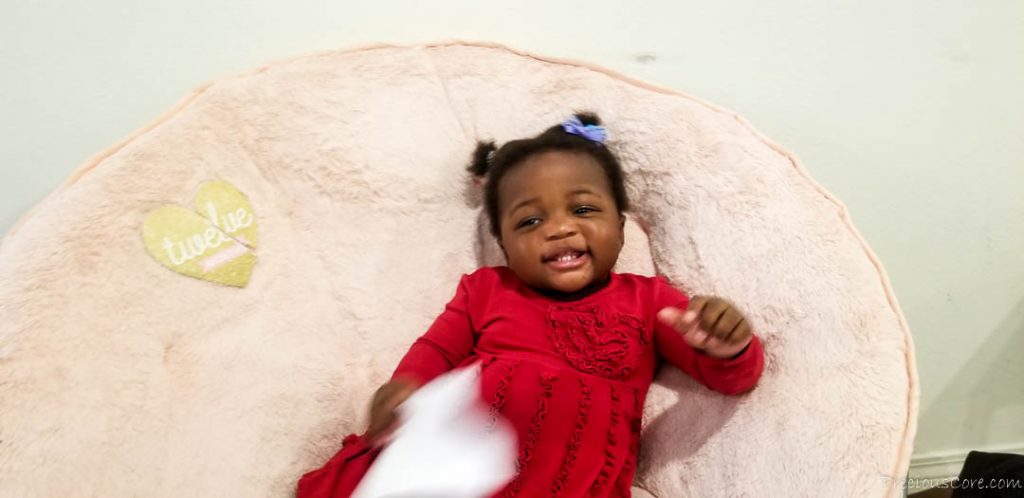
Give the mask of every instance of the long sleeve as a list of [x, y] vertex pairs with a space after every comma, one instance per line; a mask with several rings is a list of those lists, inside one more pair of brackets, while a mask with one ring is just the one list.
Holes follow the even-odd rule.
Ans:
[[470, 315], [470, 295], [467, 275], [462, 276], [454, 296], [429, 328], [426, 333], [417, 339], [399, 363], [391, 378], [402, 377], [411, 378], [422, 384], [455, 367], [472, 354], [476, 339]]
[[[763, 348], [759, 339], [755, 336], [746, 349], [735, 358], [725, 359], [713, 357], [695, 349], [687, 344], [679, 332], [655, 318], [654, 327], [655, 344], [660, 356], [676, 366], [707, 387], [723, 394], [738, 394], [751, 390], [757, 383], [763, 370], [764, 358]], [[669, 305], [686, 311], [690, 301], [687, 296], [673, 287], [661, 277], [657, 277], [656, 281], [654, 314]]]

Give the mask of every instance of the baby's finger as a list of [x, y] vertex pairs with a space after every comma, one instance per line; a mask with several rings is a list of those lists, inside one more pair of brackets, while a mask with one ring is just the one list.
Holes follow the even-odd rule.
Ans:
[[696, 311], [689, 310], [681, 314], [679, 322], [680, 326], [680, 330], [689, 330], [699, 325], [699, 315]]
[[691, 311], [684, 312], [678, 308], [674, 307], [666, 307], [658, 312], [657, 316], [660, 321], [672, 327], [677, 331], [682, 333], [689, 329], [696, 321], [697, 315]]
[[710, 298], [703, 296], [693, 296], [688, 305], [687, 310], [682, 317], [682, 327], [684, 328], [679, 330], [682, 332], [686, 332], [693, 328], [694, 325], [699, 325], [700, 318], [703, 311], [709, 302]]
[[743, 316], [733, 308], [728, 308], [722, 315], [716, 323], [713, 330], [711, 331], [712, 335], [726, 342], [730, 342], [730, 337], [740, 323], [744, 321]]
[[711, 298], [703, 296], [693, 296], [690, 301], [687, 310], [692, 311], [700, 315]]
[[700, 328], [699, 323], [695, 322], [685, 329], [681, 331], [685, 342], [692, 347], [700, 349], [704, 349], [708, 336], [705, 331]]
[[729, 336], [728, 342], [733, 343], [740, 343], [746, 341], [753, 334], [750, 326], [746, 320], [742, 320], [736, 327]]
[[700, 320], [701, 322], [701, 327], [709, 333], [714, 334], [715, 325], [726, 310], [730, 309], [730, 304], [726, 301], [717, 298], [709, 301], [701, 314]]
[[672, 327], [678, 330], [682, 327], [682, 318], [684, 313], [678, 308], [669, 306], [661, 309], [657, 314], [658, 319], [663, 323]]
[[709, 351], [713, 351], [723, 346], [724, 342], [720, 339], [716, 337], [712, 336], [708, 336], [708, 338], [704, 341], [703, 345], [703, 349]]

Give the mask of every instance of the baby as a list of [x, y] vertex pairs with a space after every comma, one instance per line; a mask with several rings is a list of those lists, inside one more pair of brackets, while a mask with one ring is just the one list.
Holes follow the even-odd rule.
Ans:
[[461, 277], [454, 296], [424, 335], [414, 342], [389, 381], [378, 389], [371, 404], [367, 438], [378, 443], [395, 421], [394, 409], [418, 387], [450, 369], [480, 361], [483, 399], [490, 404], [491, 415], [507, 419], [517, 432], [519, 444], [516, 476], [496, 497], [628, 497], [636, 464], [643, 402], [660, 361], [666, 360], [709, 388], [725, 394], [740, 394], [753, 388], [762, 374], [763, 349], [741, 312], [723, 298], [686, 296], [662, 278], [612, 272], [624, 242], [624, 213], [628, 208], [622, 169], [613, 152], [605, 145], [606, 132], [594, 114], [579, 114], [533, 138], [510, 141], [497, 150], [493, 143], [479, 144], [469, 171], [485, 179], [485, 206], [491, 229], [505, 256], [508, 266], [486, 267]]

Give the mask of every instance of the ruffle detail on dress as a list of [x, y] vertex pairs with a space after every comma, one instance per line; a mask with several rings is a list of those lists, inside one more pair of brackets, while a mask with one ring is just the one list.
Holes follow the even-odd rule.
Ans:
[[639, 317], [619, 312], [609, 313], [602, 307], [594, 305], [576, 306], [552, 305], [548, 308], [547, 325], [548, 336], [556, 350], [575, 368], [586, 373], [612, 379], [622, 379], [628, 377], [637, 365], [647, 339], [644, 335], [644, 322]]
[[516, 475], [504, 493], [504, 497], [513, 497], [519, 494], [522, 486], [525, 469], [539, 440], [540, 432], [547, 414], [547, 404], [552, 395], [553, 383], [558, 379], [557, 375], [549, 373], [543, 373], [540, 380], [540, 394], [537, 398], [536, 410], [531, 420], [531, 424], [525, 439], [525, 443], [516, 464]]
[[577, 458], [582, 443], [584, 430], [589, 420], [590, 409], [591, 407], [592, 390], [589, 384], [582, 379], [579, 379], [580, 397], [579, 410], [575, 422], [575, 426], [567, 447], [567, 453], [566, 458], [552, 486], [551, 492], [551, 496], [555, 497], [560, 495], [564, 489], [567, 481]]
[[633, 391], [633, 413], [630, 422], [630, 443], [627, 457], [615, 487], [622, 496], [629, 496], [633, 478], [637, 462], [642, 424], [642, 420], [643, 400], [639, 391]]
[[611, 409], [605, 454], [605, 461], [597, 477], [591, 487], [590, 492], [592, 496], [597, 495], [605, 488], [610, 480], [614, 468], [618, 453], [617, 447], [620, 443], [619, 438], [616, 433], [620, 426], [622, 417], [620, 407], [621, 398], [614, 385], [612, 386], [610, 394], [611, 402]]
[[620, 312], [614, 312], [613, 315], [616, 321], [620, 322], [626, 327], [631, 329], [637, 331], [637, 337], [642, 346], [646, 346], [649, 341], [647, 336], [644, 332], [646, 328], [644, 321], [636, 316]]
[[[516, 361], [505, 365], [504, 369], [498, 381], [493, 398], [490, 404], [487, 429], [489, 433], [495, 426], [499, 417], [503, 411], [505, 406], [507, 391], [512, 377], [520, 362]], [[491, 357], [492, 360], [497, 357]]]

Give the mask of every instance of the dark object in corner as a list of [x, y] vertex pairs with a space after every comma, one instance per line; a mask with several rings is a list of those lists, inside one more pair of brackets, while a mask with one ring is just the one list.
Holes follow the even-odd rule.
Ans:
[[934, 488], [910, 495], [910, 498], [1024, 498], [1024, 455], [971, 451], [965, 461], [958, 478], [945, 487]]
[[1001, 453], [990, 453], [971, 451], [968, 456], [957, 480], [957, 485], [952, 494], [952, 498], [973, 498], [977, 497], [992, 498], [1015, 498], [1024, 497], [1024, 455]]

